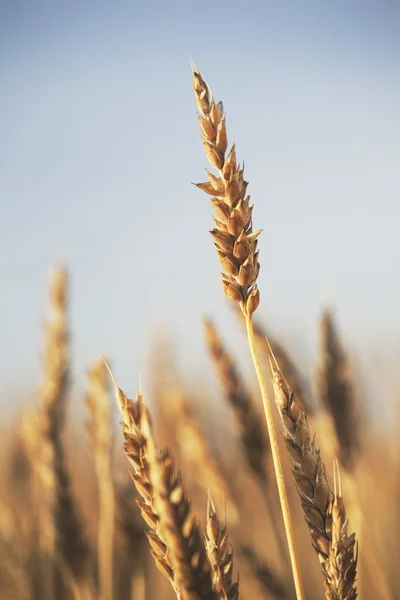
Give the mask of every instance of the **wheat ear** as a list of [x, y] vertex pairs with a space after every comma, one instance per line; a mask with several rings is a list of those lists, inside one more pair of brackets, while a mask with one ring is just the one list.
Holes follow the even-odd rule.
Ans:
[[222, 526], [217, 516], [214, 505], [209, 495], [207, 510], [207, 519], [205, 541], [205, 545], [208, 559], [211, 566], [214, 588], [217, 592], [219, 600], [238, 600], [239, 596], [239, 581], [233, 582], [233, 551], [229, 543], [226, 522]]
[[320, 326], [320, 365], [317, 378], [319, 395], [322, 402], [333, 418], [338, 443], [339, 459], [344, 468], [348, 471], [353, 468], [359, 454], [360, 446], [360, 431], [354, 389], [348, 357], [341, 345], [332, 315], [329, 311], [325, 311], [322, 316]]
[[336, 461], [334, 468], [334, 495], [329, 508], [329, 513], [331, 521], [331, 540], [328, 558], [323, 565], [325, 573], [325, 593], [327, 600], [356, 600], [357, 596], [357, 591], [355, 583], [357, 566], [357, 545], [354, 533], [349, 535], [348, 532], [348, 520], [346, 517], [346, 509], [341, 494], [341, 490], [339, 468]]
[[[294, 393], [288, 386], [281, 373], [271, 360], [271, 366], [275, 399], [282, 419], [284, 440], [292, 463], [292, 469], [300, 499], [310, 533], [313, 545], [321, 564], [325, 579], [326, 596], [328, 600], [347, 600], [356, 596], [329, 596], [333, 589], [332, 584], [341, 576], [350, 590], [355, 589], [356, 559], [352, 562], [352, 566], [338, 562], [338, 551], [340, 555], [340, 560], [344, 556], [342, 547], [333, 542], [332, 530], [336, 526], [336, 536], [339, 527], [343, 527], [343, 535], [348, 535], [343, 518], [345, 514], [343, 501], [338, 499], [336, 492], [333, 498], [327, 479], [325, 468], [310, 432], [306, 415], [304, 411], [297, 402]], [[338, 564], [342, 564], [342, 571], [340, 575], [334, 570]], [[354, 547], [354, 536], [345, 543]], [[354, 550], [350, 550], [345, 556], [349, 557]], [[336, 525], [332, 523], [336, 518]]]
[[258, 412], [242, 378], [239, 373], [235, 363], [226, 348], [213, 322], [208, 318], [204, 323], [204, 327], [207, 346], [228, 401], [233, 410], [240, 429], [241, 441], [245, 457], [250, 468], [263, 487], [268, 484], [266, 461], [269, 448], [269, 443], [260, 421]]
[[202, 138], [207, 158], [210, 163], [218, 172], [218, 177], [208, 172], [209, 181], [196, 185], [212, 197], [211, 201], [215, 213], [214, 228], [211, 232], [222, 269], [222, 280], [223, 288], [228, 297], [238, 303], [245, 317], [249, 345], [261, 392], [270, 440], [273, 460], [295, 585], [298, 600], [304, 599], [304, 593], [287, 494], [270, 400], [256, 348], [252, 315], [258, 306], [260, 298], [259, 291], [256, 283], [259, 271], [257, 239], [262, 230], [252, 231], [252, 206], [250, 206], [250, 196], [246, 195], [247, 183], [244, 179], [244, 168], [237, 164], [234, 144], [226, 157], [225, 155], [228, 146], [225, 116], [221, 102], [217, 105], [209, 88], [199, 71], [193, 66], [194, 92]]
[[[39, 399], [37, 454], [33, 459], [40, 486], [40, 538], [42, 550], [53, 557], [64, 577], [66, 572], [69, 578], [82, 580], [85, 575], [89, 550], [79, 512], [73, 493], [62, 441], [62, 435], [64, 428], [67, 397], [69, 382], [69, 348], [67, 320], [68, 275], [66, 269], [60, 268], [54, 272], [50, 291], [50, 316], [45, 329], [44, 370]], [[51, 578], [51, 567], [47, 567], [45, 579]]]
[[147, 534], [151, 547], [153, 556], [159, 569], [170, 581], [179, 600], [217, 600], [212, 585], [210, 571], [205, 555], [205, 550], [197, 522], [192, 512], [181, 477], [167, 448], [158, 453], [154, 438], [151, 420], [140, 392], [134, 402], [125, 395], [113, 379], [117, 403], [123, 419], [122, 428], [125, 439], [125, 451], [134, 469], [132, 477], [136, 486], [144, 501], [139, 504], [143, 517], [151, 529]]
[[158, 569], [170, 582], [178, 597], [178, 590], [174, 580], [174, 570], [168, 554], [168, 547], [160, 531], [160, 519], [155, 506], [154, 489], [150, 480], [149, 451], [149, 438], [142, 432], [145, 427], [147, 432], [151, 431], [150, 417], [143, 401], [141, 393], [137, 394], [135, 401], [131, 400], [118, 386], [110, 370], [109, 372], [113, 382], [117, 405], [122, 417], [121, 427], [124, 438], [124, 451], [132, 467], [131, 477], [142, 500], [137, 502], [144, 520], [150, 529], [146, 533], [150, 546], [151, 553]]
[[89, 388], [85, 399], [89, 416], [86, 426], [91, 443], [97, 481], [99, 505], [98, 532], [98, 550], [99, 600], [111, 600], [113, 593], [113, 549], [114, 527], [114, 487], [112, 473], [112, 452], [113, 444], [112, 421], [112, 413], [109, 398], [109, 381], [107, 369], [102, 359], [98, 360], [91, 368], [88, 375], [89, 383]]

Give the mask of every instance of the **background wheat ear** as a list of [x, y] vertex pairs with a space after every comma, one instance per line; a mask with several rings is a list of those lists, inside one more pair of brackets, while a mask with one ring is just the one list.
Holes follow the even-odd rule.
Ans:
[[257, 240], [262, 230], [253, 232], [252, 221], [253, 208], [250, 204], [250, 196], [246, 194], [248, 185], [244, 178], [244, 168], [237, 163], [234, 144], [226, 157], [228, 145], [225, 114], [222, 103], [216, 104], [210, 89], [198, 69], [192, 63], [193, 86], [201, 134], [207, 158], [212, 167], [218, 171], [218, 177], [208, 172], [209, 181], [196, 185], [212, 197], [211, 200], [214, 211], [214, 228], [211, 232], [222, 269], [222, 280], [223, 288], [228, 297], [238, 303], [245, 317], [249, 346], [261, 393], [271, 446], [271, 450], [294, 580], [298, 600], [304, 600], [304, 591], [295, 541], [293, 524], [290, 510], [269, 394], [257, 352], [252, 315], [259, 305], [260, 297], [257, 282], [260, 266], [258, 259]]
[[269, 441], [263, 427], [260, 422], [259, 416], [249, 392], [239, 372], [233, 359], [227, 350], [215, 325], [209, 318], [203, 322], [207, 346], [224, 391], [225, 396], [235, 415], [240, 432], [240, 437], [244, 454], [249, 467], [263, 488], [268, 485], [268, 477], [266, 465], [266, 459], [269, 452]]
[[202, 506], [206, 499], [209, 490], [216, 500], [217, 508], [222, 500], [225, 505], [231, 526], [236, 525], [240, 519], [237, 492], [229, 480], [211, 446], [209, 436], [209, 429], [203, 426], [194, 406], [194, 401], [180, 377], [172, 355], [172, 349], [168, 344], [168, 354], [164, 344], [157, 348], [154, 354], [155, 360], [153, 376], [153, 392], [163, 425], [168, 431], [166, 444], [174, 450], [190, 481], [194, 486]]
[[353, 469], [360, 452], [360, 437], [359, 412], [356, 400], [355, 388], [348, 356], [343, 348], [338, 335], [332, 313], [328, 311], [323, 312], [320, 323], [320, 352], [317, 384], [319, 395], [324, 407], [332, 417], [338, 442], [337, 446], [339, 454], [339, 459], [344, 468], [349, 472]]
[[48, 595], [58, 593], [60, 599], [65, 592], [65, 586], [70, 587], [85, 579], [88, 565], [89, 549], [79, 508], [73, 492], [63, 444], [63, 435], [69, 386], [69, 344], [67, 308], [68, 300], [68, 274], [66, 268], [58, 268], [53, 272], [50, 290], [50, 313], [45, 329], [45, 343], [43, 361], [43, 377], [39, 395], [39, 402], [37, 418], [37, 439], [32, 463], [38, 482], [39, 510], [39, 529], [40, 543], [44, 558], [43, 569], [43, 581]]

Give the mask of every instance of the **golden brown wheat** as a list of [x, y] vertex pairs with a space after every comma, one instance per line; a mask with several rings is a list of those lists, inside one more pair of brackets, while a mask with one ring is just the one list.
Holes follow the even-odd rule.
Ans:
[[252, 232], [252, 212], [253, 208], [250, 204], [250, 196], [246, 195], [247, 183], [244, 179], [244, 168], [237, 164], [234, 144], [227, 157], [225, 155], [228, 145], [225, 116], [222, 103], [216, 104], [210, 90], [199, 71], [193, 69], [193, 75], [195, 99], [199, 112], [198, 117], [206, 155], [212, 167], [218, 170], [219, 178], [207, 171], [209, 182], [195, 184], [212, 197], [211, 201], [215, 212], [214, 223], [215, 227], [211, 232], [223, 271], [222, 278], [223, 288], [228, 297], [239, 303], [244, 313], [251, 314], [255, 311], [259, 303], [259, 293], [256, 282], [259, 271], [257, 239], [262, 230]]

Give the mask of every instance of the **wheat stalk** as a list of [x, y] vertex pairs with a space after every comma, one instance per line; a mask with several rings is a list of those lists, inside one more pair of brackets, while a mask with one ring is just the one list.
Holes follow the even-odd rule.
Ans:
[[248, 464], [259, 484], [266, 503], [273, 533], [277, 544], [282, 563], [286, 563], [286, 555], [284, 543], [276, 516], [276, 506], [273, 500], [269, 484], [266, 461], [269, 451], [269, 441], [264, 432], [263, 426], [260, 421], [258, 412], [242, 378], [239, 373], [235, 363], [226, 348], [212, 321], [208, 319], [204, 323], [207, 345], [214, 364], [225, 391], [225, 395], [233, 410], [240, 428], [242, 447]]
[[228, 538], [226, 523], [222, 526], [217, 516], [214, 505], [209, 495], [207, 510], [207, 520], [205, 540], [205, 545], [208, 559], [211, 566], [214, 587], [217, 592], [219, 600], [238, 600], [239, 596], [239, 581], [233, 582], [232, 578], [233, 574], [233, 551], [230, 546]]
[[112, 472], [112, 452], [113, 444], [112, 421], [112, 413], [109, 400], [108, 379], [108, 372], [103, 360], [98, 360], [91, 368], [88, 375], [89, 383], [89, 388], [85, 399], [89, 416], [86, 426], [91, 443], [98, 489], [99, 507], [98, 530], [98, 562], [99, 584], [99, 600], [111, 600], [113, 595], [113, 550], [114, 528], [114, 488]]
[[291, 517], [270, 400], [256, 348], [252, 315], [259, 305], [260, 296], [256, 281], [259, 273], [257, 239], [262, 230], [252, 231], [252, 212], [253, 208], [250, 204], [250, 196], [246, 195], [247, 183], [244, 179], [244, 168], [237, 164], [234, 144], [226, 157], [225, 155], [228, 146], [225, 116], [221, 102], [217, 105], [209, 88], [199, 71], [193, 66], [193, 76], [195, 100], [199, 112], [198, 117], [203, 143], [208, 161], [218, 172], [218, 177], [207, 171], [210, 181], [196, 185], [212, 197], [211, 201], [215, 213], [214, 228], [211, 232], [222, 269], [222, 280], [223, 288], [228, 297], [238, 303], [245, 317], [249, 347], [260, 387], [271, 445], [271, 449], [291, 562], [297, 598], [304, 599], [304, 592], [295, 543], [293, 525]]

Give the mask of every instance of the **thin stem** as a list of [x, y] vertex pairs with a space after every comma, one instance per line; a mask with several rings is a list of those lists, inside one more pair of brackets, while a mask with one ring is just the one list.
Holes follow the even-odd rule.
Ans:
[[252, 314], [245, 313], [246, 326], [250, 350], [258, 381], [262, 397], [264, 409], [270, 441], [272, 456], [278, 489], [284, 523], [293, 575], [297, 600], [305, 600], [304, 592], [297, 553], [295, 545], [293, 525], [290, 512], [287, 494], [279, 451], [276, 431], [274, 423], [270, 398], [257, 353], [253, 327]]
[[113, 551], [114, 517], [114, 492], [112, 480], [106, 465], [103, 466], [99, 465], [98, 473], [99, 495], [99, 517], [98, 540], [98, 561], [100, 584], [100, 596], [101, 600], [111, 600], [113, 595]]

